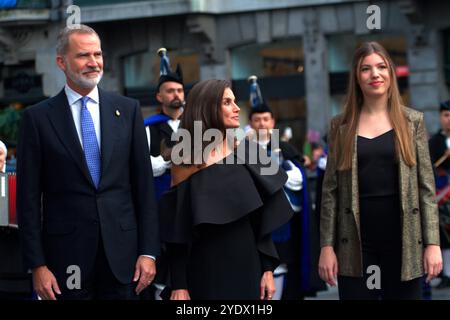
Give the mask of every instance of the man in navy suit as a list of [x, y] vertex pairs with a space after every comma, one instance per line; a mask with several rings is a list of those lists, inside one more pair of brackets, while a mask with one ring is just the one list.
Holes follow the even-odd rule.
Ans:
[[68, 27], [61, 31], [57, 43], [57, 65], [66, 75], [66, 85], [58, 95], [24, 110], [17, 159], [17, 208], [20, 232], [26, 266], [32, 270], [34, 287], [41, 299], [133, 299], [152, 282], [156, 272], [154, 259], [159, 253], [159, 235], [150, 158], [139, 103], [131, 99], [101, 90], [97, 85], [103, 75], [103, 61], [99, 35], [89, 27], [80, 24], [77, 29]]

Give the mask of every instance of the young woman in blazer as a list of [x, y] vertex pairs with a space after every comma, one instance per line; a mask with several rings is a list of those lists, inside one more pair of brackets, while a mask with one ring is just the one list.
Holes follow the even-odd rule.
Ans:
[[394, 66], [386, 50], [377, 42], [365, 42], [354, 53], [344, 113], [332, 119], [329, 133], [330, 149], [323, 185], [323, 194], [321, 212], [321, 252], [319, 264], [319, 273], [322, 279], [331, 285], [335, 285], [337, 276], [339, 285], [339, 295], [341, 299], [421, 299], [421, 278], [426, 272], [428, 281], [439, 274], [442, 268], [442, 260], [439, 242], [438, 210], [435, 200], [434, 179], [429, 154], [423, 114], [403, 106], [397, 83]]

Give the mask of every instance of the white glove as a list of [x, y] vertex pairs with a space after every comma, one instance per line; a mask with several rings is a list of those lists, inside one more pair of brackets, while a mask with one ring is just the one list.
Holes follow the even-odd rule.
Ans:
[[165, 161], [162, 156], [158, 156], [156, 157], [150, 156], [151, 160], [153, 173], [154, 177], [158, 177], [164, 174], [166, 170], [170, 168], [171, 166], [171, 162], [169, 161]]
[[318, 166], [321, 170], [325, 171], [327, 162], [327, 157], [320, 157], [318, 162]]
[[287, 160], [291, 168], [292, 169], [285, 172], [288, 176], [288, 178], [285, 184], [285, 187], [293, 191], [298, 191], [302, 189], [303, 185], [302, 186], [303, 181], [303, 177], [301, 172], [299, 168], [294, 165], [291, 160]]

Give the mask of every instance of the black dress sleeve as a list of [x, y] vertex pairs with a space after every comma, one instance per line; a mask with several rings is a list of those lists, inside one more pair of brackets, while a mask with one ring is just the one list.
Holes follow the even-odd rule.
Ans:
[[181, 244], [167, 243], [166, 246], [166, 251], [169, 262], [170, 273], [171, 281], [170, 285], [172, 290], [184, 289], [188, 289], [187, 280], [187, 266], [189, 254], [189, 248], [188, 244]]
[[260, 253], [261, 265], [263, 273], [264, 272], [269, 271], [273, 272], [277, 267], [279, 264], [278, 260], [275, 260], [275, 259], [264, 254]]
[[171, 189], [163, 195], [160, 204], [160, 217], [162, 242], [166, 244], [171, 256], [171, 268], [174, 275], [174, 288], [180, 288], [186, 286], [187, 264], [189, 257], [189, 247], [192, 243], [195, 229], [202, 224], [227, 224], [238, 220], [248, 215], [254, 221], [253, 226], [256, 244], [260, 256], [262, 269], [266, 271], [273, 271], [278, 265], [278, 255], [272, 239], [272, 232], [289, 221], [294, 214], [284, 192], [283, 187], [287, 177], [282, 169], [270, 175], [265, 175], [260, 164], [240, 163], [236, 160], [235, 164], [216, 164], [196, 172], [187, 179]]
[[[272, 271], [272, 272], [277, 268], [279, 264], [279, 260], [278, 257], [274, 258], [276, 257], [269, 255], [262, 253], [264, 252], [259, 251], [259, 254], [261, 266], [261, 270], [264, 272], [268, 271]], [[261, 227], [261, 222], [258, 216], [260, 214], [257, 210], [256, 212], [251, 215], [250, 218], [251, 223], [254, 234], [258, 237], [259, 231]], [[271, 236], [272, 235], [265, 235], [266, 239], [262, 240], [263, 242], [270, 243], [268, 244], [273, 243]], [[262, 241], [260, 240], [256, 239], [257, 243]]]

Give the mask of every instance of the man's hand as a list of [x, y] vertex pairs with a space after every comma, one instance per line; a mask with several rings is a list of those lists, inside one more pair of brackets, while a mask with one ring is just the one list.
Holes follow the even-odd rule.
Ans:
[[137, 295], [138, 295], [153, 281], [156, 274], [156, 270], [155, 261], [149, 257], [143, 256], [139, 256], [139, 257], [136, 263], [135, 272], [133, 280], [135, 282], [139, 280], [138, 284], [135, 290]]
[[190, 296], [188, 290], [183, 289], [179, 289], [177, 290], [173, 290], [171, 294], [170, 300], [190, 300]]
[[56, 300], [55, 293], [61, 294], [57, 281], [55, 277], [51, 271], [45, 266], [41, 266], [32, 270], [33, 281], [33, 285], [34, 289], [42, 300]]

